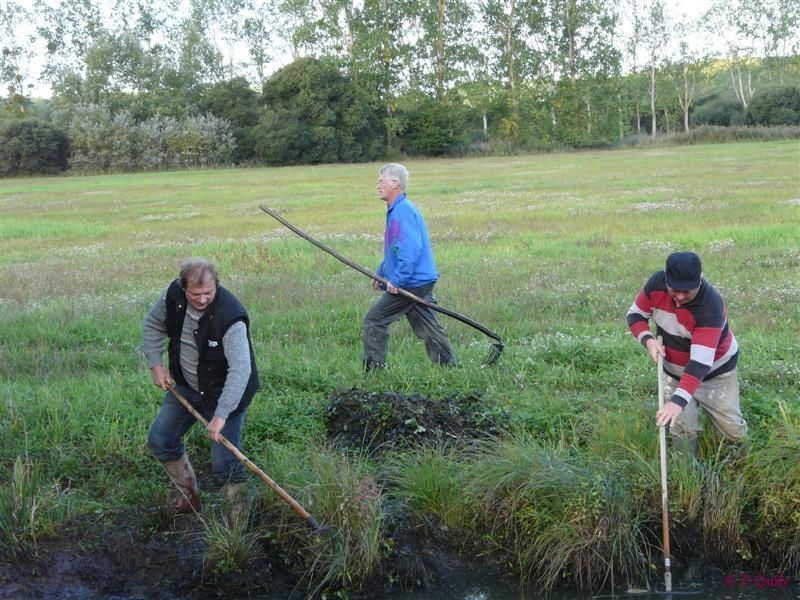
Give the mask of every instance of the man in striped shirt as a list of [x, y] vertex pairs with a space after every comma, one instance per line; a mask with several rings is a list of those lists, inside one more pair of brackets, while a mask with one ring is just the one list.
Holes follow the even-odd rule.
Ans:
[[[656, 413], [657, 426], [669, 425], [674, 443], [696, 451], [697, 437], [701, 430], [700, 409], [708, 416], [716, 430], [729, 440], [743, 440], [747, 434], [747, 425], [741, 414], [737, 370], [738, 344], [728, 324], [725, 304], [719, 292], [703, 278], [700, 258], [693, 252], [675, 252], [667, 258], [665, 270], [654, 273], [641, 290], [627, 313], [627, 320], [631, 333], [646, 349], [651, 359], [656, 362], [660, 353], [664, 358], [665, 383], [663, 407]], [[655, 321], [657, 336], [662, 336], [663, 344], [650, 332], [649, 319]]]

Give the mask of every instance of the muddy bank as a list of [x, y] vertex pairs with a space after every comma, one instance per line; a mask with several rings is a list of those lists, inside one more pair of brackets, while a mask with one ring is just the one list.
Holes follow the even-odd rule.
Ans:
[[178, 516], [167, 530], [159, 532], [149, 530], [148, 523], [131, 520], [113, 525], [95, 523], [85, 520], [70, 523], [59, 540], [41, 541], [34, 552], [11, 561], [0, 561], [0, 599], [94, 600], [105, 599], [125, 600], [144, 599], [166, 600], [232, 597], [286, 598], [291, 592], [290, 582], [280, 569], [279, 557], [265, 555], [257, 571], [232, 575], [221, 575], [207, 572], [203, 557], [206, 546], [202, 525], [197, 516]]
[[[205, 544], [198, 517], [182, 516], [176, 520], [171, 530], [150, 535], [141, 535], [142, 529], [134, 527], [101, 527], [84, 522], [70, 524], [70, 534], [60, 541], [46, 541], [40, 544], [35, 554], [0, 564], [0, 599], [89, 600], [196, 600], [216, 598], [236, 599], [255, 598], [270, 600], [307, 597], [308, 588], [299, 582], [300, 576], [287, 570], [279, 549], [263, 547], [258, 562], [248, 571], [221, 575], [207, 571], [203, 559]], [[493, 578], [507, 576], [496, 566], [469, 562], [441, 537], [418, 531], [404, 531], [395, 536], [396, 548], [385, 560], [385, 566], [359, 591], [352, 591], [343, 597], [365, 600], [403, 594], [409, 591], [437, 595], [437, 590], [445, 590], [458, 583], [465, 572], [482, 572]]]

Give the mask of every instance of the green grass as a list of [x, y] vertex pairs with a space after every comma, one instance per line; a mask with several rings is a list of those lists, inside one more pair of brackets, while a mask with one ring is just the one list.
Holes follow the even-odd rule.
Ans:
[[[420, 454], [402, 472], [353, 457], [329, 455], [296, 489], [314, 499], [314, 477], [328, 477], [331, 507], [359, 481], [387, 477], [387, 491], [420, 524], [442, 525], [503, 541], [520, 573], [546, 584], [592, 588], [638, 577], [659, 525], [659, 486], [655, 428], [656, 382], [654, 368], [627, 332], [625, 314], [640, 286], [672, 250], [687, 249], [700, 253], [707, 278], [723, 292], [740, 346], [741, 403], [753, 437], [753, 455], [729, 468], [712, 432], [705, 433], [700, 466], [676, 462], [673, 474], [675, 519], [696, 529], [709, 546], [726, 544], [718, 563], [797, 570], [800, 560], [797, 472], [781, 472], [776, 464], [795, 447], [800, 414], [800, 183], [796, 140], [489, 158], [409, 161], [411, 198], [420, 206], [429, 225], [441, 278], [436, 291], [440, 304], [478, 320], [501, 335], [507, 347], [495, 368], [478, 368], [490, 341], [473, 329], [443, 317], [461, 366], [447, 371], [432, 366], [406, 323], [395, 325], [390, 344], [391, 370], [367, 376], [361, 372], [361, 319], [375, 297], [368, 280], [292, 234], [257, 208], [266, 205], [351, 259], [372, 270], [380, 261], [384, 206], [375, 193], [378, 164], [0, 180], [0, 482], [20, 481], [26, 464], [37, 485], [0, 483], [6, 521], [1, 546], [16, 553], [31, 547], [65, 515], [146, 511], [166, 481], [145, 446], [146, 431], [161, 401], [139, 352], [141, 320], [184, 258], [200, 254], [218, 263], [223, 281], [249, 308], [262, 385], [246, 420], [245, 451], [264, 459], [277, 448], [291, 455], [324, 438], [323, 409], [332, 390], [352, 387], [440, 397], [478, 391], [489, 410], [506, 410], [514, 435], [531, 437], [539, 448], [559, 449], [579, 474], [564, 493], [569, 502], [537, 515], [560, 527], [580, 513], [573, 537], [534, 529], [548, 555], [540, 555], [484, 520], [477, 489], [459, 505], [452, 491], [474, 459]], [[381, 517], [371, 511], [350, 545], [309, 566], [309, 587], [356, 588], [380, 558]], [[615, 557], [600, 565], [576, 541], [601, 525], [595, 508], [608, 507], [630, 490], [642, 503], [615, 507], [630, 518], [628, 529], [603, 529], [603, 547]], [[9, 525], [9, 502], [42, 497], [54, 507], [45, 520]], [[208, 469], [208, 442], [198, 428], [186, 440], [198, 469]], [[434, 471], [446, 466], [440, 483]]]

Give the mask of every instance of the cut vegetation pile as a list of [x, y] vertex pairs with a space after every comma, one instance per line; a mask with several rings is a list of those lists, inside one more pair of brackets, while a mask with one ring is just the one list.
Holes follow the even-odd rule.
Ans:
[[370, 392], [353, 388], [349, 390], [335, 392], [329, 397], [325, 413], [326, 426], [329, 439], [334, 443], [371, 452], [426, 443], [463, 442], [497, 435], [503, 431], [505, 419], [488, 412], [479, 395], [474, 394], [433, 399], [417, 394], [408, 396], [394, 392]]

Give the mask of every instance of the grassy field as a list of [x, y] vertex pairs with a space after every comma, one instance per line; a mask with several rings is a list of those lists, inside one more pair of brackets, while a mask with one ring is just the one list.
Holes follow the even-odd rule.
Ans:
[[[675, 519], [700, 531], [706, 553], [720, 564], [752, 564], [796, 572], [800, 563], [800, 475], [796, 466], [779, 467], [782, 452], [796, 465], [800, 406], [800, 147], [793, 141], [476, 159], [409, 161], [409, 194], [426, 216], [441, 276], [436, 292], [440, 303], [488, 326], [502, 335], [507, 348], [495, 368], [479, 368], [490, 342], [473, 329], [443, 317], [460, 362], [457, 370], [432, 367], [406, 323], [394, 326], [387, 372], [361, 373], [361, 319], [375, 296], [367, 279], [290, 233], [257, 208], [263, 203], [351, 259], [373, 270], [380, 260], [384, 206], [375, 194], [378, 164], [0, 180], [0, 392], [0, 549], [27, 553], [68, 519], [92, 514], [101, 525], [113, 522], [115, 511], [143, 511], [161, 502], [166, 479], [145, 448], [146, 431], [161, 401], [140, 354], [141, 320], [186, 256], [204, 256], [219, 264], [223, 281], [249, 308], [262, 385], [246, 423], [245, 450], [258, 464], [269, 465], [299, 497], [313, 501], [313, 479], [292, 487], [292, 474], [312, 447], [320, 473], [336, 473], [330, 462], [344, 461], [357, 482], [373, 476], [382, 487], [374, 502], [397, 496], [424, 522], [446, 521], [466, 539], [491, 539], [511, 567], [549, 586], [565, 583], [591, 589], [636, 578], [632, 573], [648, 560], [659, 518], [655, 370], [626, 330], [625, 314], [640, 286], [672, 250], [694, 250], [702, 257], [706, 276], [726, 298], [731, 326], [739, 341], [742, 406], [753, 437], [753, 454], [742, 463], [722, 455], [714, 435], [705, 436], [700, 462], [676, 466]], [[354, 387], [435, 397], [479, 392], [488, 412], [506, 415], [513, 435], [477, 458], [423, 450], [407, 463], [441, 472], [445, 485], [474, 492], [444, 505], [422, 502], [418, 474], [325, 450], [324, 407], [333, 390]], [[473, 489], [477, 472], [498, 482], [499, 457], [525, 456], [506, 492], [520, 506], [538, 505], [555, 524], [575, 523], [577, 513], [592, 532], [613, 506], [629, 529], [641, 521], [641, 531], [617, 531], [606, 540], [616, 557], [604, 572], [577, 548], [551, 548], [540, 520], [524, 521], [529, 543], [509, 540], [524, 511], [489, 523], [480, 509], [496, 501], [501, 488]], [[539, 463], [555, 460], [581, 480], [547, 485], [561, 497], [575, 491], [575, 513], [522, 488]], [[356, 589], [363, 574], [332, 558], [328, 570], [314, 581]], [[190, 454], [202, 466], [209, 453], [201, 431], [190, 435]], [[740, 510], [714, 518], [709, 509], [740, 491]], [[615, 495], [639, 490], [643, 505], [622, 508]], [[370, 512], [369, 532], [382, 517], [380, 509]], [[361, 548], [380, 542], [366, 534]], [[325, 518], [336, 521], [336, 501]]]

